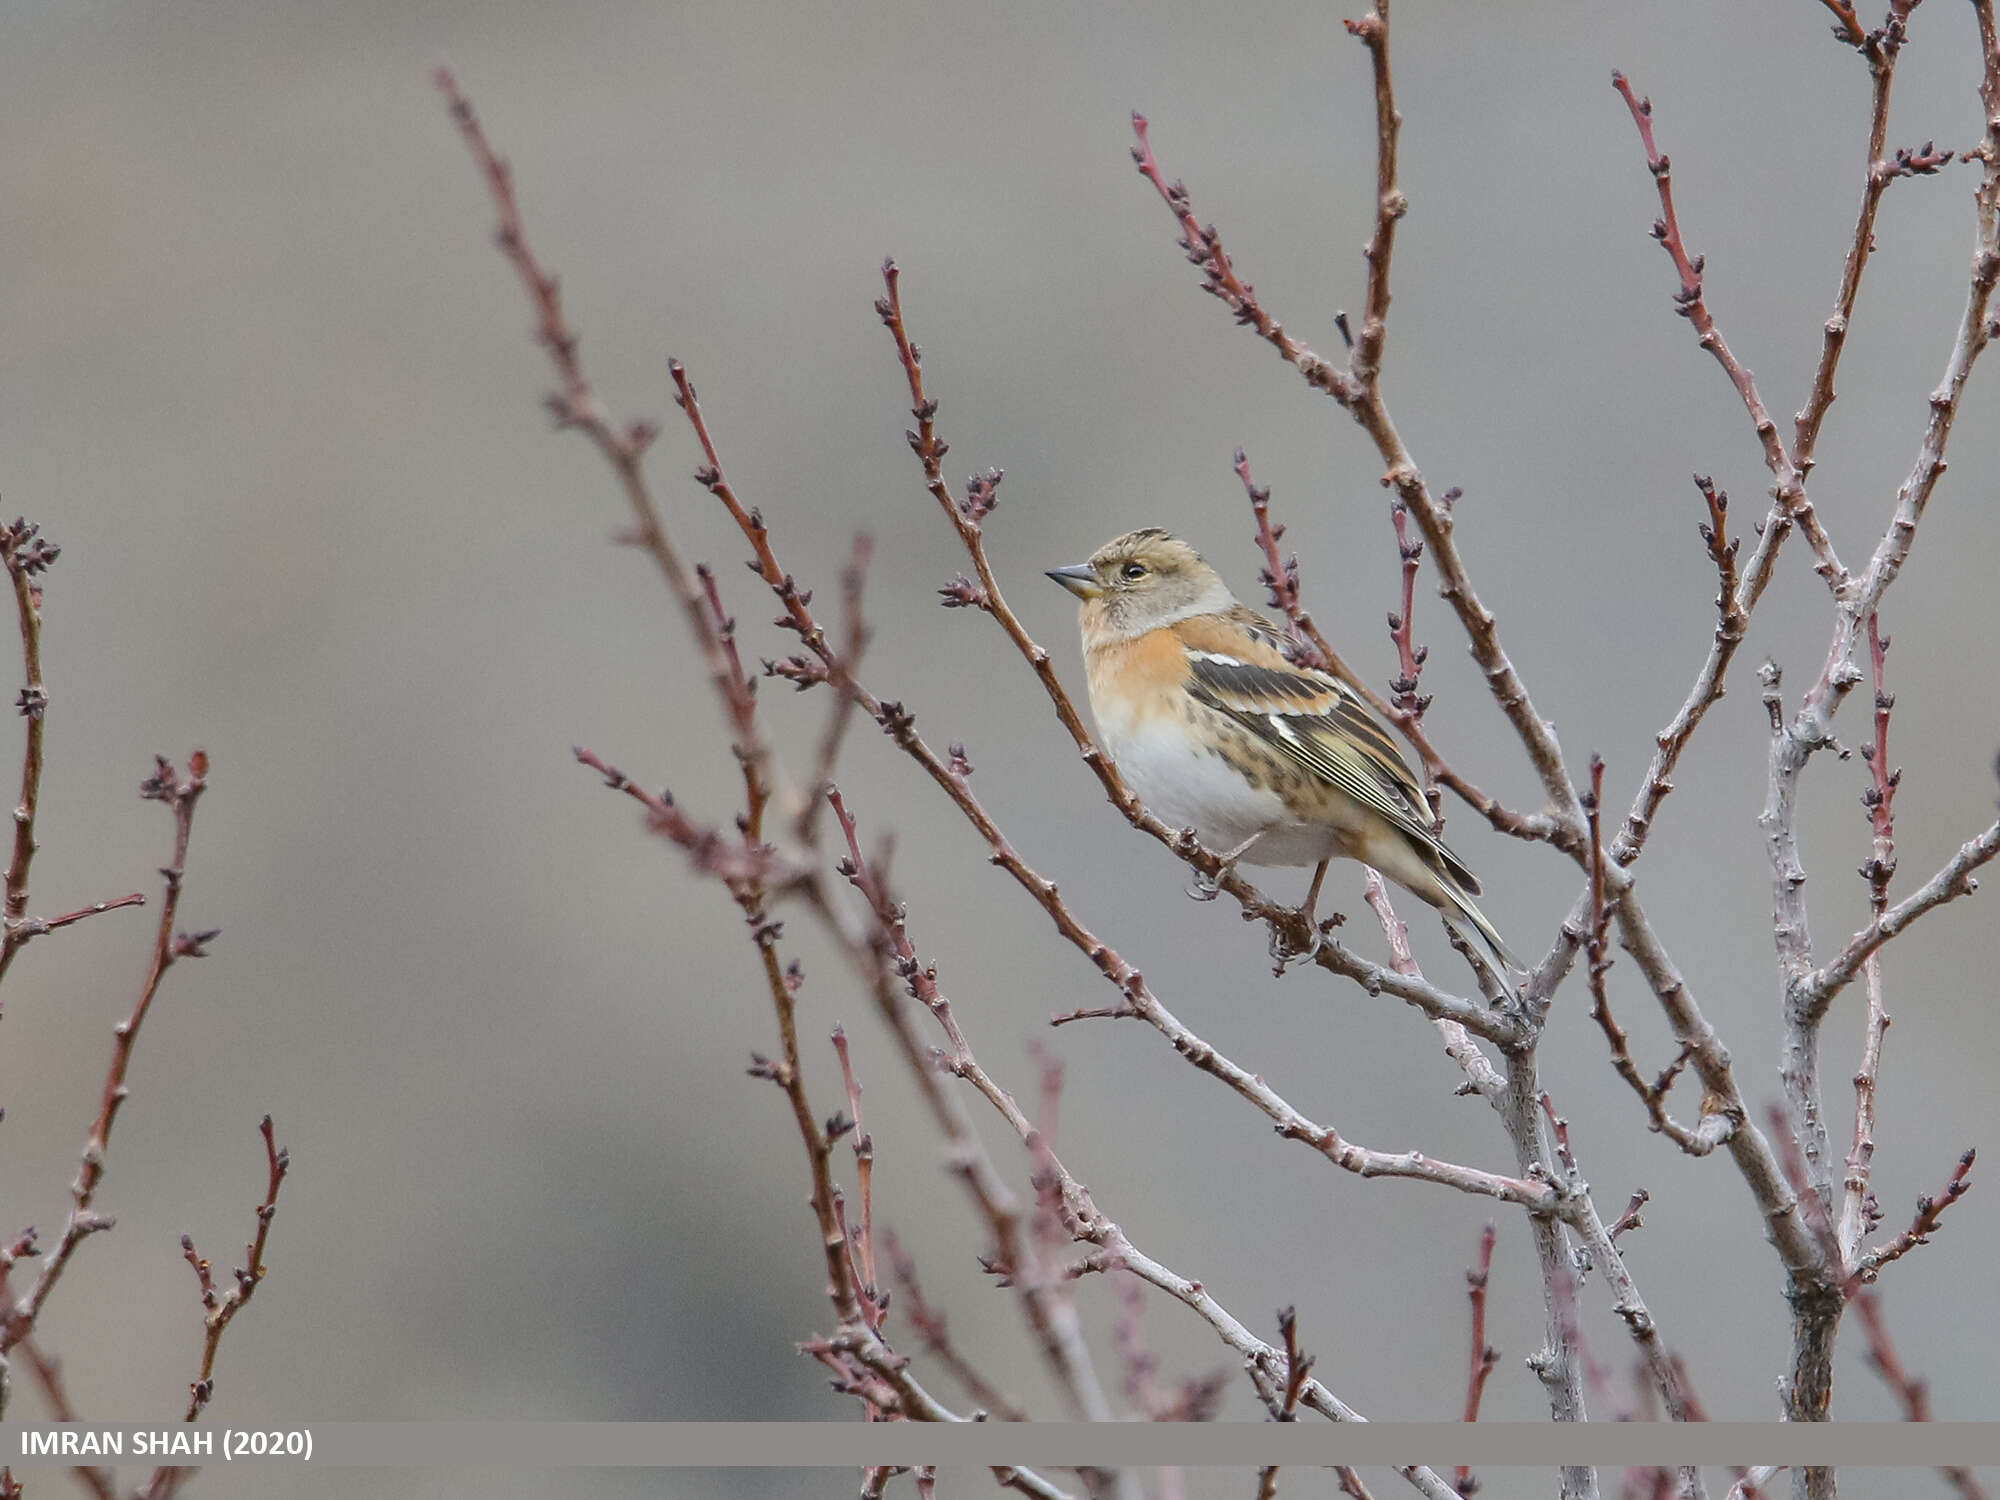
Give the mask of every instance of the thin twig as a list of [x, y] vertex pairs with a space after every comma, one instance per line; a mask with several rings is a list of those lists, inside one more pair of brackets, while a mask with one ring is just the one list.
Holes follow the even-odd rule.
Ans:
[[[63, 1382], [60, 1362], [42, 1350], [37, 1340], [31, 1335], [15, 1346], [19, 1356], [25, 1359], [43, 1396], [50, 1420], [63, 1423], [77, 1422], [78, 1414]], [[117, 1492], [115, 1470], [95, 1465], [72, 1465], [70, 1471], [80, 1487], [97, 1500], [116, 1500]]]
[[493, 150], [471, 105], [448, 69], [438, 68], [433, 77], [485, 181], [498, 223], [495, 243], [519, 277], [536, 316], [537, 338], [555, 367], [559, 388], [546, 402], [558, 425], [583, 431], [611, 467], [634, 515], [634, 529], [627, 539], [649, 555], [684, 614], [706, 670], [732, 720], [745, 777], [752, 783], [749, 841], [761, 838], [761, 813], [768, 794], [769, 749], [729, 690], [729, 665], [725, 647], [694, 576], [669, 537], [644, 472], [644, 456], [658, 434], [654, 424], [638, 420], [620, 429], [585, 378], [578, 352], [578, 339], [566, 321], [558, 282], [536, 257], [525, 236], [510, 165]]
[[912, 1327], [924, 1341], [925, 1347], [983, 1410], [1005, 1421], [1028, 1421], [1028, 1412], [979, 1372], [950, 1339], [946, 1315], [927, 1300], [918, 1281], [914, 1262], [907, 1254], [892, 1231], [885, 1232], [884, 1243], [890, 1266], [902, 1295], [898, 1305], [906, 1314]]
[[1883, 1267], [1901, 1258], [1917, 1247], [1929, 1243], [1930, 1238], [1941, 1226], [1944, 1213], [1958, 1202], [1970, 1189], [1969, 1173], [1976, 1160], [1976, 1149], [1968, 1148], [1958, 1159], [1940, 1194], [1919, 1196], [1911, 1225], [1887, 1243], [1862, 1253], [1856, 1261], [1850, 1277], [1861, 1282], [1873, 1281]]
[[[853, 695], [837, 690], [816, 749], [813, 776], [794, 828], [801, 842], [810, 846], [815, 842], [819, 815], [826, 805], [825, 794], [832, 784], [841, 749], [857, 708]], [[853, 540], [849, 561], [842, 571], [843, 635], [839, 656], [850, 674], [858, 671], [873, 636], [862, 607], [867, 571], [875, 549], [871, 535], [858, 531]]]
[[218, 1294], [208, 1261], [198, 1256], [191, 1236], [182, 1235], [182, 1251], [197, 1275], [205, 1314], [203, 1347], [196, 1378], [190, 1384], [190, 1397], [183, 1421], [194, 1422], [214, 1396], [214, 1368], [222, 1336], [233, 1319], [251, 1299], [268, 1271], [264, 1258], [279, 1189], [290, 1168], [289, 1151], [276, 1147], [272, 1118], [266, 1114], [259, 1126], [267, 1157], [267, 1190], [256, 1210], [256, 1229], [246, 1248], [245, 1263], [234, 1271], [232, 1284], [226, 1293]]
[[94, 1211], [95, 1196], [105, 1171], [106, 1153], [117, 1115], [129, 1092], [126, 1081], [132, 1053], [167, 970], [180, 959], [203, 957], [218, 931], [184, 932], [175, 929], [194, 809], [205, 787], [209, 764], [206, 752], [198, 749], [188, 757], [186, 777], [165, 757], [156, 757], [156, 771], [140, 785], [141, 797], [166, 803], [174, 820], [173, 854], [162, 872], [164, 889], [147, 976], [129, 1015], [115, 1029], [112, 1057], [105, 1076], [98, 1112], [92, 1123], [71, 1192], [72, 1202], [61, 1238], [27, 1293], [8, 1309], [0, 1333], [0, 1356], [31, 1333], [43, 1307], [85, 1237], [112, 1226], [112, 1220]]
[[1614, 1071], [1641, 1098], [1652, 1130], [1665, 1135], [1690, 1156], [1708, 1155], [1734, 1128], [1727, 1116], [1716, 1113], [1704, 1114], [1698, 1127], [1691, 1129], [1672, 1117], [1665, 1102], [1675, 1082], [1693, 1056], [1686, 1044], [1654, 1080], [1646, 1080], [1630, 1053], [1628, 1036], [1611, 1012], [1606, 981], [1610, 966], [1607, 937], [1614, 906], [1606, 898], [1607, 861], [1601, 832], [1601, 803], [1604, 763], [1595, 753], [1590, 760], [1590, 784], [1582, 799], [1588, 821], [1591, 853], [1588, 892], [1592, 918], [1587, 929], [1588, 984], [1592, 1000], [1590, 1015], [1605, 1035]]
[[38, 578], [59, 555], [61, 549], [38, 537], [38, 527], [21, 520], [0, 528], [0, 561], [4, 561], [15, 596], [24, 663], [24, 685], [16, 702], [26, 724], [19, 798], [13, 814], [15, 828], [11, 856], [5, 872], [4, 927], [0, 932], [0, 979], [4, 977], [18, 950], [35, 934], [25, 926], [29, 871], [37, 846], [35, 826], [44, 758], [44, 723], [48, 697], [41, 668], [41, 587]]
[[[1466, 1394], [1461, 1421], [1468, 1423], [1477, 1422], [1485, 1385], [1500, 1358], [1499, 1351], [1486, 1342], [1486, 1305], [1492, 1258], [1496, 1237], [1496, 1226], [1490, 1222], [1481, 1231], [1477, 1264], [1466, 1272], [1470, 1313], [1470, 1355]], [[1471, 1467], [1462, 1465], [1455, 1470], [1453, 1483], [1462, 1495], [1470, 1496], [1478, 1486]]]
[[[993, 1230], [996, 1245], [992, 1267], [1021, 1291], [1025, 1314], [1064, 1401], [1078, 1420], [1105, 1421], [1114, 1417], [1092, 1363], [1075, 1310], [1047, 1271], [1031, 1239], [1021, 1233], [1019, 1210], [977, 1143], [976, 1133], [941, 1092], [926, 1087], [937, 1123], [958, 1154], [967, 1183]], [[930, 1010], [953, 1045], [937, 1064], [971, 1082], [990, 1098], [1018, 1114], [1014, 1100], [979, 1068], [938, 981], [937, 971], [920, 960], [908, 932], [905, 909], [862, 853], [856, 821], [837, 788], [826, 794], [848, 850], [837, 869], [869, 903], [880, 964], [902, 978], [910, 996]], [[931, 1060], [918, 1058], [916, 1043], [892, 997], [878, 993], [878, 1008], [906, 1041], [905, 1056], [913, 1067], [927, 1073]]]
[[1301, 602], [1297, 554], [1281, 557], [1277, 545], [1287, 529], [1270, 518], [1270, 488], [1253, 483], [1246, 455], [1239, 448], [1235, 455], [1235, 471], [1245, 487], [1257, 524], [1257, 541], [1265, 563], [1259, 577], [1269, 591], [1269, 603], [1286, 617], [1295, 648], [1303, 661], [1334, 673], [1356, 690], [1379, 716], [1394, 724], [1418, 753], [1427, 779], [1448, 788], [1499, 832], [1533, 841], [1548, 840], [1555, 824], [1546, 813], [1525, 814], [1506, 807], [1463, 776], [1439, 752], [1421, 722], [1375, 690], [1343, 660], [1317, 628]]
[[1805, 491], [1804, 480], [1758, 392], [1753, 375], [1730, 350], [1705, 302], [1703, 283], [1704, 259], [1687, 251], [1673, 202], [1670, 159], [1655, 145], [1651, 101], [1637, 96], [1623, 73], [1613, 71], [1611, 84], [1628, 106], [1656, 184], [1662, 212], [1651, 231], [1671, 258], [1681, 284], [1674, 298], [1676, 311], [1694, 326], [1701, 347], [1718, 360], [1750, 415], [1775, 483], [1774, 499], [1780, 502], [1785, 517], [1804, 533], [1818, 560], [1816, 568], [1837, 595], [1849, 579]]
[[[1912, 1374], [1902, 1363], [1889, 1336], [1878, 1292], [1865, 1288], [1854, 1297], [1852, 1305], [1862, 1325], [1867, 1344], [1866, 1363], [1884, 1380], [1902, 1408], [1906, 1422], [1923, 1423], [1932, 1421], [1928, 1384], [1922, 1377]], [[1957, 1466], [1939, 1466], [1939, 1474], [1962, 1500], [1987, 1500], [1986, 1492], [1971, 1469]]]

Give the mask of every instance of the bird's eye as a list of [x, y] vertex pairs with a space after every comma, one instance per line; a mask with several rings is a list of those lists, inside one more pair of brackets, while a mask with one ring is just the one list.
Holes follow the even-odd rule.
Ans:
[[1136, 581], [1146, 576], [1148, 571], [1145, 565], [1136, 561], [1127, 563], [1121, 570], [1122, 577], [1129, 581]]

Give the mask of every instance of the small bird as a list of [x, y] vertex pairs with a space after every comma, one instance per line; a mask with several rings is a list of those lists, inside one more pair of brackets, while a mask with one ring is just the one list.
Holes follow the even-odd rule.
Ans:
[[1506, 989], [1517, 965], [1494, 927], [1473, 902], [1481, 887], [1466, 865], [1434, 834], [1424, 792], [1389, 734], [1347, 682], [1286, 657], [1283, 631], [1236, 599], [1216, 571], [1186, 542], [1158, 528], [1130, 532], [1100, 547], [1086, 563], [1050, 569], [1046, 575], [1078, 597], [1091, 707], [1105, 748], [1142, 801], [1166, 823], [1188, 828], [1232, 865], [1317, 866], [1302, 910], [1309, 921], [1331, 858], [1357, 858], [1440, 911], [1447, 927], [1491, 954]]

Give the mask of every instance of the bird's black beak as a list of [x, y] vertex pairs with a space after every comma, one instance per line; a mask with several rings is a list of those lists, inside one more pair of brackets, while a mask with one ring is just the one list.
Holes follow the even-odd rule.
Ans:
[[1049, 569], [1045, 575], [1059, 584], [1080, 599], [1088, 601], [1099, 596], [1103, 591], [1094, 570], [1087, 563]]

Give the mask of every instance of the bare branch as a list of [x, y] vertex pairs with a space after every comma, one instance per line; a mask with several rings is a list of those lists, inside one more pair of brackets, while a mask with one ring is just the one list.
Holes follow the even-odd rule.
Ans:
[[244, 1265], [235, 1269], [229, 1291], [218, 1295], [210, 1271], [210, 1263], [197, 1255], [191, 1236], [182, 1235], [182, 1251], [197, 1274], [204, 1310], [204, 1341], [197, 1376], [190, 1384], [190, 1397], [183, 1421], [194, 1422], [214, 1395], [214, 1369], [222, 1335], [233, 1319], [248, 1303], [267, 1273], [264, 1256], [275, 1211], [278, 1191], [290, 1168], [289, 1151], [276, 1147], [272, 1120], [267, 1114], [259, 1125], [267, 1157], [267, 1183], [265, 1195], [256, 1209], [256, 1229], [246, 1249]]
[[129, 1092], [126, 1081], [132, 1052], [167, 970], [180, 959], [204, 956], [217, 931], [190, 933], [175, 930], [194, 808], [205, 788], [209, 762], [206, 752], [198, 749], [189, 754], [186, 777], [165, 757], [156, 757], [156, 771], [140, 785], [141, 797], [166, 803], [174, 820], [174, 844], [170, 863], [162, 869], [164, 889], [148, 972], [130, 1014], [115, 1029], [112, 1057], [106, 1073], [98, 1112], [91, 1126], [71, 1192], [72, 1205], [60, 1240], [27, 1293], [7, 1310], [0, 1331], [0, 1356], [31, 1334], [45, 1302], [67, 1268], [79, 1244], [91, 1234], [111, 1227], [112, 1220], [94, 1211], [95, 1196], [105, 1170], [106, 1153], [117, 1115]]
[[[1097, 1377], [1073, 1306], [1062, 1296], [1031, 1245], [1020, 1233], [1019, 1211], [962, 1115], [943, 1097], [930, 1098], [935, 1119], [957, 1153], [968, 1184], [994, 1232], [997, 1270], [1020, 1289], [1027, 1319], [1070, 1410], [1083, 1420], [1108, 1421], [1114, 1416]], [[882, 960], [902, 979], [910, 994], [936, 1016], [953, 1046], [937, 1063], [969, 1081], [1006, 1113], [1018, 1114], [1018, 1104], [980, 1068], [937, 982], [936, 970], [921, 962], [909, 937], [903, 908], [861, 852], [856, 822], [836, 788], [827, 794], [848, 851], [838, 870], [867, 900], [876, 925], [874, 941]], [[930, 1060], [921, 1057], [899, 1006], [878, 990], [878, 1008], [905, 1039], [905, 1059], [918, 1073], [928, 1073]]]
[[[1462, 1422], [1477, 1422], [1485, 1384], [1500, 1358], [1499, 1351], [1486, 1342], [1486, 1303], [1492, 1257], [1496, 1239], [1496, 1226], [1490, 1222], [1484, 1226], [1480, 1237], [1478, 1262], [1466, 1275], [1470, 1308], [1470, 1362]], [[1453, 1483], [1462, 1495], [1471, 1495], [1478, 1486], [1470, 1467], [1461, 1465], [1455, 1471]]]
[[38, 577], [58, 558], [61, 549], [38, 537], [39, 528], [20, 519], [0, 529], [0, 561], [4, 561], [15, 596], [24, 663], [24, 684], [16, 703], [26, 723], [19, 799], [15, 808], [12, 852], [5, 872], [4, 931], [0, 931], [0, 979], [5, 974], [19, 948], [35, 934], [25, 927], [29, 869], [38, 847], [35, 828], [43, 763], [44, 723], [48, 696], [41, 669], [41, 587]]
[[1611, 858], [1623, 868], [1638, 857], [1660, 806], [1673, 787], [1671, 777], [1686, 746], [1708, 709], [1724, 695], [1727, 670], [1747, 631], [1751, 611], [1775, 565], [1778, 543], [1789, 528], [1777, 503], [1759, 530], [1759, 540], [1747, 570], [1739, 577], [1736, 564], [1739, 539], [1725, 537], [1728, 497], [1705, 476], [1695, 475], [1695, 482], [1707, 506], [1708, 520], [1698, 527], [1718, 571], [1717, 622], [1710, 649], [1686, 698], [1673, 719], [1655, 736], [1656, 748], [1624, 824], [1611, 848]]
[[1006, 1421], [1028, 1421], [1027, 1411], [984, 1377], [955, 1346], [949, 1336], [946, 1316], [924, 1297], [913, 1260], [907, 1255], [893, 1231], [885, 1232], [885, 1248], [902, 1297], [900, 1303], [913, 1328], [924, 1341], [925, 1347], [984, 1410]]
[[1976, 1158], [1976, 1149], [1968, 1148], [1959, 1158], [1942, 1191], [1936, 1196], [1919, 1196], [1915, 1215], [1909, 1227], [1886, 1244], [1862, 1253], [1851, 1275], [1860, 1282], [1872, 1282], [1883, 1267], [1900, 1258], [1916, 1247], [1928, 1243], [1931, 1235], [1940, 1228], [1943, 1214], [1963, 1197], [1970, 1187], [1969, 1174]]
[[769, 749], [732, 693], [728, 653], [697, 582], [668, 535], [644, 472], [644, 455], [658, 434], [653, 424], [639, 420], [619, 429], [589, 384], [579, 358], [577, 337], [566, 321], [557, 280], [542, 265], [527, 242], [509, 165], [493, 150], [474, 111], [448, 69], [439, 68], [433, 78], [485, 180], [498, 222], [496, 244], [520, 279], [537, 319], [537, 338], [555, 366], [559, 387], [547, 403], [559, 427], [575, 428], [588, 437], [612, 469], [631, 508], [635, 525], [629, 539], [651, 558], [685, 616], [704, 666], [735, 726], [739, 759], [753, 788], [749, 839], [761, 838], [761, 813], [768, 793]]
[[[833, 779], [844, 740], [857, 706], [852, 695], [841, 690], [828, 710], [826, 721], [815, 754], [813, 776], [794, 827], [801, 842], [810, 846], [815, 842], [818, 817]], [[873, 554], [873, 539], [865, 532], [855, 533], [849, 562], [842, 572], [843, 636], [839, 656], [850, 674], [858, 671], [872, 637], [862, 606], [867, 570]]]
[[1835, 996], [1859, 973], [1867, 961], [1881, 948], [1922, 915], [1979, 888], [1974, 873], [2000, 853], [2000, 819], [1963, 845], [1924, 886], [1900, 903], [1877, 916], [1851, 940], [1835, 960], [1822, 969], [1806, 974], [1796, 990], [1808, 1007], [1808, 1018], [1815, 1021], [1825, 1014]]
[[1352, 372], [1365, 397], [1373, 393], [1379, 377], [1386, 338], [1386, 318], [1390, 301], [1390, 270], [1397, 222], [1408, 212], [1408, 202], [1398, 183], [1397, 152], [1401, 116], [1395, 106], [1389, 52], [1389, 6], [1386, 0], [1377, 0], [1375, 10], [1358, 21], [1343, 21], [1348, 32], [1362, 42], [1370, 54], [1376, 112], [1377, 171], [1374, 231], [1364, 251], [1369, 268], [1366, 307], [1361, 334], [1353, 355]]
[[1187, 188], [1177, 180], [1169, 185], [1151, 150], [1147, 117], [1134, 111], [1131, 121], [1138, 143], [1130, 153], [1141, 174], [1154, 186], [1181, 227], [1180, 245], [1203, 276], [1202, 289], [1223, 302], [1240, 324], [1253, 328], [1259, 338], [1267, 342], [1313, 386], [1347, 405], [1357, 398], [1357, 383], [1353, 377], [1290, 336], [1256, 301], [1254, 289], [1240, 280], [1214, 226], [1203, 227], [1193, 215]]
[[1601, 838], [1600, 805], [1604, 768], [1601, 758], [1593, 753], [1590, 762], [1590, 783], [1583, 800], [1589, 828], [1591, 853], [1588, 895], [1593, 916], [1586, 940], [1589, 985], [1592, 1001], [1590, 1016], [1605, 1034], [1614, 1070], [1639, 1097], [1647, 1112], [1651, 1129], [1666, 1136], [1689, 1155], [1701, 1156], [1710, 1153], [1734, 1128], [1726, 1114], [1705, 1113], [1697, 1127], [1691, 1129], [1672, 1118], [1665, 1101], [1679, 1075], [1691, 1059], [1692, 1051], [1685, 1043], [1672, 1062], [1653, 1081], [1645, 1079], [1631, 1055], [1627, 1035], [1610, 1011], [1606, 979], [1612, 963], [1607, 956], [1607, 934], [1614, 907], [1606, 898], [1606, 856]]
[[[1932, 1420], [1927, 1381], [1909, 1372], [1900, 1359], [1889, 1336], [1878, 1292], [1865, 1288], [1854, 1297], [1853, 1306], [1861, 1322], [1867, 1342], [1866, 1361], [1891, 1389], [1909, 1422], [1928, 1422]], [[1940, 1466], [1939, 1473], [1962, 1500], [1986, 1500], [1986, 1492], [1971, 1469], [1953, 1466]]]
[[1611, 83], [1627, 104], [1642, 143], [1660, 198], [1661, 214], [1651, 231], [1672, 259], [1681, 284], [1674, 300], [1676, 311], [1695, 327], [1701, 347], [1713, 355], [1731, 381], [1750, 416], [1774, 480], [1774, 499], [1780, 503], [1784, 516], [1804, 533], [1818, 560], [1816, 569], [1837, 594], [1849, 580], [1806, 494], [1803, 478], [1757, 390], [1753, 376], [1730, 350], [1705, 302], [1702, 279], [1704, 258], [1690, 255], [1683, 241], [1672, 196], [1671, 162], [1654, 144], [1651, 100], [1637, 97], [1623, 74], [1614, 71]]

